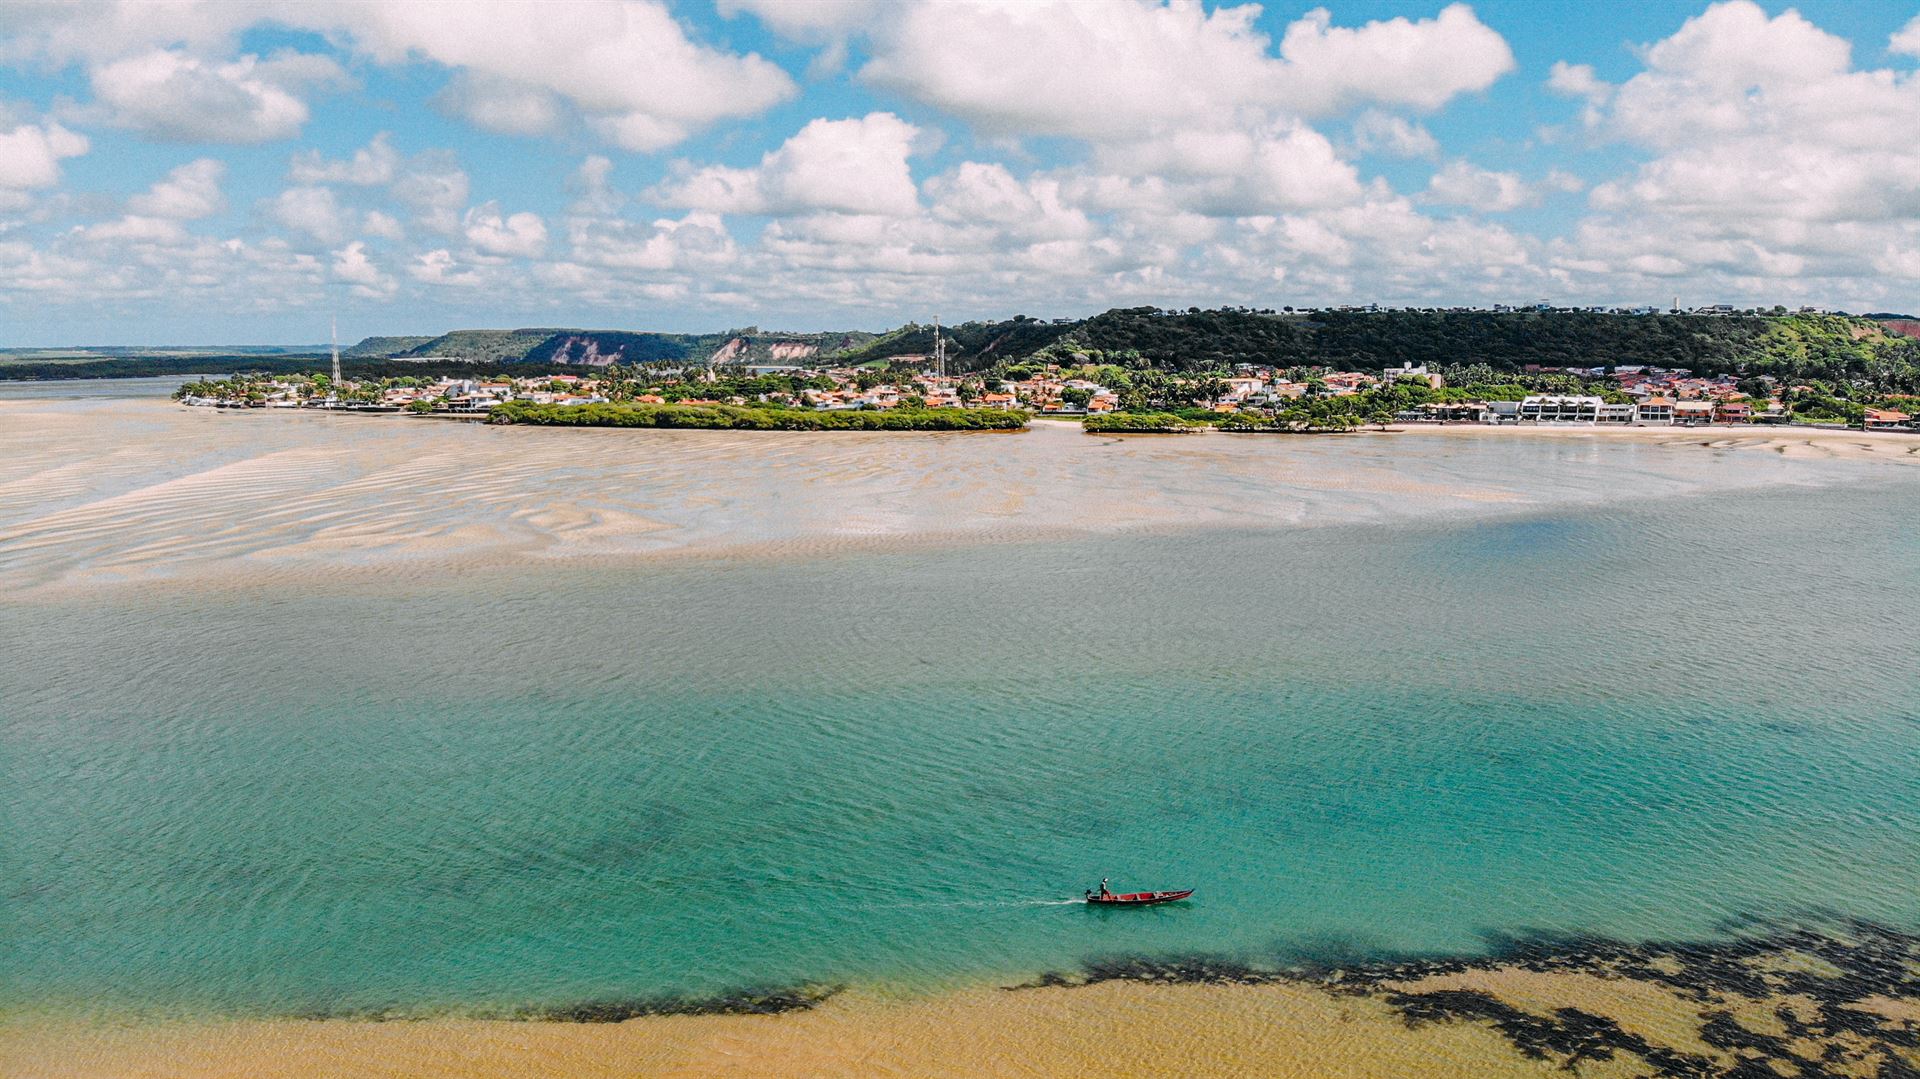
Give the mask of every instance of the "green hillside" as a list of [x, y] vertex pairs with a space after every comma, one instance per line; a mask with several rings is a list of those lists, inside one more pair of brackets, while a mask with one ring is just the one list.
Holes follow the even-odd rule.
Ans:
[[357, 358], [380, 359], [393, 357], [430, 343], [436, 339], [430, 336], [372, 336], [340, 351], [343, 358]]
[[[1030, 357], [1060, 340], [1083, 323], [1058, 324], [1019, 315], [1007, 321], [969, 322], [943, 327], [950, 367], [957, 370], [985, 369], [999, 362], [1010, 362]], [[837, 355], [837, 362], [857, 364], [903, 356], [929, 356], [934, 349], [934, 329], [931, 325], [909, 324], [881, 335], [871, 335], [870, 341]]]
[[813, 333], [762, 332], [756, 327], [712, 334], [680, 334], [637, 331], [530, 328], [507, 330], [457, 330], [435, 337], [370, 337], [343, 351], [342, 356], [365, 358], [464, 360], [480, 363], [526, 363], [600, 366], [610, 363], [808, 364], [863, 348], [881, 336], [867, 331], [837, 331]]
[[457, 359], [485, 363], [502, 363], [525, 362], [536, 347], [556, 335], [567, 331], [555, 329], [519, 329], [515, 330], [456, 330], [432, 339], [395, 355], [402, 359], [431, 358]]

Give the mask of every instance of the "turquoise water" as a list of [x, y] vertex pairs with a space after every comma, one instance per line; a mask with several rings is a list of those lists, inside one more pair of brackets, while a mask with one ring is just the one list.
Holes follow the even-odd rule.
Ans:
[[[1745, 492], [1453, 523], [1197, 532], [748, 560], [459, 573], [394, 589], [109, 591], [0, 605], [0, 1005], [258, 1014], [391, 1007], [430, 1013], [819, 980], [928, 989], [1073, 965], [1088, 956], [1220, 950], [1271, 959], [1481, 950], [1496, 935], [1541, 930], [1651, 937], [1709, 937], [1741, 918], [1841, 914], [1920, 924], [1920, 548], [1910, 528], [1913, 487], [1907, 480]], [[1098, 913], [1064, 902], [1107, 875], [1120, 887], [1199, 887], [1191, 905]]]

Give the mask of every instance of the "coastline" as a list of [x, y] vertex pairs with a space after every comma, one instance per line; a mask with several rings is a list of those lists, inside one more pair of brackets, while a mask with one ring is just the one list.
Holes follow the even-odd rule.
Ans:
[[1920, 1064], [1920, 936], [1853, 921], [1826, 929], [1766, 928], [1719, 942], [1630, 944], [1600, 939], [1507, 941], [1496, 958], [1411, 961], [1271, 972], [1219, 959], [1095, 961], [1076, 974], [1048, 974], [1019, 986], [977, 986], [912, 997], [857, 990], [776, 1001], [775, 1014], [650, 1014], [628, 1019], [620, 1010], [541, 1013], [536, 1021], [482, 1018], [285, 1018], [155, 1022], [15, 1016], [0, 1020], [0, 1072], [52, 1079], [141, 1074], [290, 1079], [345, 1074], [461, 1078], [508, 1073], [535, 1076], [1076, 1075], [1120, 1065], [1131, 1075], [1388, 1076], [1582, 1076], [1901, 1075]]

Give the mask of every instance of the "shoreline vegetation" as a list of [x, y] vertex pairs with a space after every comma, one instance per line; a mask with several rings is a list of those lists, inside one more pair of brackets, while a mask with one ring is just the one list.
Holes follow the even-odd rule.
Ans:
[[1080, 420], [1083, 430], [1091, 434], [1163, 433], [1195, 433], [1212, 429], [1232, 433], [1278, 433], [1323, 434], [1350, 432], [1365, 426], [1357, 416], [1344, 414], [1314, 416], [1300, 411], [1279, 412], [1191, 413], [1152, 412], [1144, 413], [1119, 412], [1088, 415]]
[[509, 401], [488, 410], [488, 424], [646, 428], [797, 431], [1006, 431], [1026, 428], [1030, 416], [1025, 411], [959, 408], [825, 411], [718, 405], [596, 403], [578, 404], [543, 404]]
[[1217, 956], [1094, 958], [1073, 973], [1046, 972], [1024, 983], [903, 998], [832, 985], [740, 991], [707, 998], [598, 1000], [460, 1017], [384, 1009], [275, 1018], [153, 1021], [17, 1016], [0, 1020], [0, 1071], [49, 1077], [126, 1073], [164, 1053], [171, 1075], [306, 1076], [349, 1070], [427, 1076], [632, 1074], [825, 1074], [881, 1064], [901, 1074], [1081, 1074], [1100, 1061], [1123, 1058], [1145, 1074], [1352, 1075], [1627, 1075], [1679, 1079], [1906, 1077], [1920, 1069], [1920, 937], [1878, 923], [1842, 920], [1816, 928], [1760, 923], [1719, 941], [1634, 943], [1599, 937], [1534, 936], [1496, 939], [1487, 957], [1371, 960], [1331, 957], [1308, 964], [1269, 967]]

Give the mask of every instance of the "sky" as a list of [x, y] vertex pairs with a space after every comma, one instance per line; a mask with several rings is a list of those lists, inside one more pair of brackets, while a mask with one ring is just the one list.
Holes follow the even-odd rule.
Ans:
[[671, 330], [882, 328], [911, 320], [1080, 316], [1119, 306], [1246, 306], [1732, 303], [1913, 311], [1920, 301], [1920, 3], [1487, 0], [1477, 3], [1234, 4], [1176, 0], [753, 0], [344, 3], [297, 0], [0, 1], [0, 345], [319, 343], [336, 315], [343, 339], [477, 327], [546, 326]]

